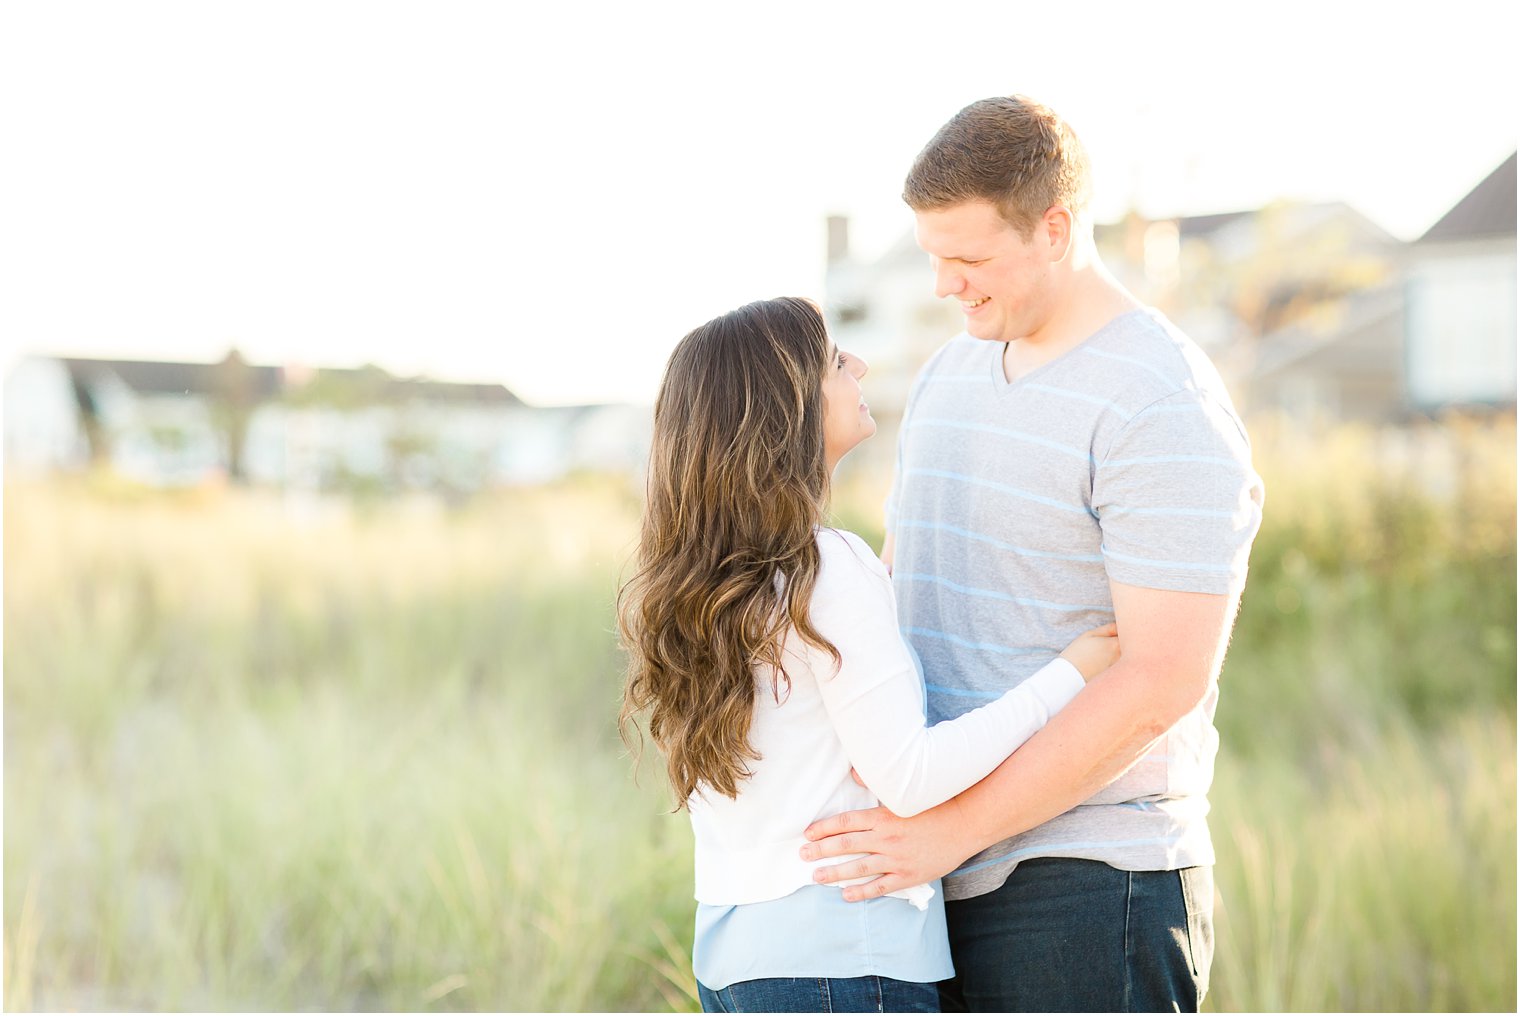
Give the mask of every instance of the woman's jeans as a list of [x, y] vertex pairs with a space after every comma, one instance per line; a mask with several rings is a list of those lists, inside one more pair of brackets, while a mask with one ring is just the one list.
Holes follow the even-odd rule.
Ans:
[[941, 983], [941, 1005], [946, 1012], [1115, 1012], [1198, 1011], [1206, 992], [1213, 952], [1213, 888], [1211, 867], [1199, 867], [1170, 871], [1121, 871], [1099, 861], [1062, 858], [1041, 858], [1021, 862], [1003, 886], [984, 895], [946, 903], [947, 924], [956, 977]]
[[791, 1013], [870, 1012], [902, 1013], [939, 1011], [938, 990], [934, 983], [907, 982], [879, 976], [850, 978], [767, 978], [738, 982], [715, 992], [699, 983], [699, 993], [703, 1011], [709, 1013], [775, 1012]]

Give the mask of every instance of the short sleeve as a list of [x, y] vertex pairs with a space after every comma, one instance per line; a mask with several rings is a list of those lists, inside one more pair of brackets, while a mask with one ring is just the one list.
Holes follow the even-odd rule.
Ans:
[[1243, 588], [1250, 546], [1260, 525], [1265, 490], [1252, 466], [1248, 440], [1235, 414], [1204, 393], [1188, 389], [1154, 403], [1135, 415], [1119, 432], [1095, 468], [1092, 505], [1102, 532], [1102, 553], [1110, 579], [1136, 586], [1176, 591], [1230, 593]]

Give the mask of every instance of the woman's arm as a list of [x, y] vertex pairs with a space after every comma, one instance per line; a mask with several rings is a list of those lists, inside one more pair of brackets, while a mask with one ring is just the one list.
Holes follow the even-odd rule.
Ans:
[[817, 869], [816, 876], [821, 883], [883, 876], [846, 889], [846, 900], [866, 899], [940, 877], [986, 846], [1030, 829], [1085, 800], [1132, 765], [1160, 735], [1200, 701], [1219, 671], [1240, 596], [1143, 589], [1113, 582], [1115, 610], [1129, 635], [1123, 659], [1099, 677], [1071, 708], [970, 792], [908, 821], [879, 808], [827, 817], [810, 826], [800, 855], [806, 860], [865, 853], [865, 857]]
[[[1006, 694], [954, 719], [926, 728], [922, 686], [911, 656], [900, 635], [886, 574], [860, 560], [852, 546], [827, 548], [812, 602], [813, 625], [839, 650], [843, 664], [831, 677], [832, 660], [824, 653], [813, 654], [823, 700], [850, 761], [867, 787], [894, 813], [907, 817], [939, 804], [984, 778], [1078, 693], [1084, 685], [1083, 673], [1069, 659], [1057, 658]], [[1090, 667], [1099, 654], [1089, 652], [1082, 662]]]

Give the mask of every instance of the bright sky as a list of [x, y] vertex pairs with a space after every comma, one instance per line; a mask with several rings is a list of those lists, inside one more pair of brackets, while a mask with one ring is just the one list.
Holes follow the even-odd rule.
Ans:
[[824, 215], [850, 214], [857, 252], [876, 253], [912, 224], [897, 195], [911, 158], [941, 123], [970, 100], [1021, 91], [1054, 105], [1084, 137], [1095, 163], [1098, 218], [1115, 218], [1132, 202], [1153, 216], [1251, 208], [1279, 196], [1346, 200], [1403, 239], [1418, 235], [1516, 147], [1514, 38], [1488, 3], [1446, 2], [1416, 19], [1380, 3], [1058, 3], [667, 3], [105, 2], [9, 0], [0, 15], [0, 339], [5, 370], [20, 352], [215, 361], [234, 344], [253, 362], [346, 366], [372, 361], [399, 372], [502, 382], [533, 402], [651, 400], [669, 349], [692, 326], [748, 300], [790, 293], [823, 298]]

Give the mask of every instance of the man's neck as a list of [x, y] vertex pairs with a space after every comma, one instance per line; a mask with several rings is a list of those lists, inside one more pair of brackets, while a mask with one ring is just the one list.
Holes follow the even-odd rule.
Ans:
[[1110, 275], [1095, 255], [1087, 264], [1073, 272], [1067, 291], [1057, 310], [1037, 332], [1006, 344], [1003, 357], [1004, 374], [1008, 381], [1015, 381], [1070, 351], [1115, 318], [1144, 305]]

